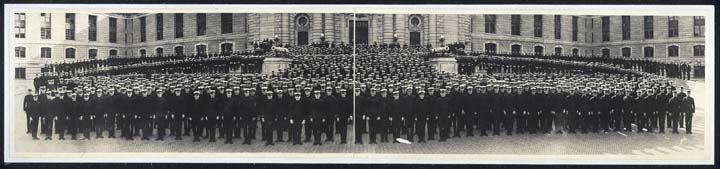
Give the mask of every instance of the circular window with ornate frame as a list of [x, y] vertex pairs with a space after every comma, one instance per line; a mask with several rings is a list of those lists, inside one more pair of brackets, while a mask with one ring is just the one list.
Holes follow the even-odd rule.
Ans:
[[422, 25], [423, 23], [421, 15], [413, 14], [408, 19], [409, 28], [411, 32], [418, 32], [422, 30]]
[[300, 15], [297, 20], [297, 24], [300, 26], [304, 26], [303, 27], [308, 25], [309, 18], [305, 15]]
[[420, 24], [420, 19], [417, 17], [412, 17], [410, 20], [410, 24], [413, 26], [419, 26]]

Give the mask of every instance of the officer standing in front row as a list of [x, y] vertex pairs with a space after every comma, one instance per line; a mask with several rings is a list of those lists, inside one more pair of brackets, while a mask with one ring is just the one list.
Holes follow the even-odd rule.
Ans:
[[694, 98], [690, 96], [691, 93], [692, 92], [688, 90], [686, 95], [683, 100], [680, 106], [682, 112], [684, 112], [685, 116], [686, 134], [692, 134], [692, 122], [693, 114], [695, 113], [695, 109]]
[[337, 113], [338, 113], [337, 121], [336, 123], [337, 129], [335, 130], [339, 130], [340, 134], [340, 138], [341, 140], [340, 144], [346, 144], [347, 142], [347, 128], [349, 123], [348, 122], [353, 119], [352, 112], [353, 111], [352, 98], [348, 97], [347, 94], [347, 90], [343, 88], [341, 89], [340, 90], [340, 97], [336, 98], [339, 109]]
[[40, 121], [40, 114], [45, 111], [44, 108], [43, 103], [42, 103], [40, 98], [39, 98], [38, 94], [34, 93], [31, 94], [31, 98], [26, 104], [26, 111], [28, 115], [29, 119], [29, 124], [30, 130], [33, 140], [39, 140], [39, 138], [37, 137], [39, 121]]
[[424, 90], [420, 90], [419, 92], [418, 90], [418, 97], [415, 105], [418, 107], [416, 108], [417, 112], [416, 116], [417, 120], [415, 125], [416, 133], [418, 136], [418, 143], [425, 143], [426, 123], [429, 119], [429, 118], [433, 118], [435, 117], [430, 117], [430, 112], [432, 108], [431, 107], [432, 105], [429, 99], [425, 96], [425, 92]]
[[450, 112], [449, 103], [449, 99], [447, 96], [447, 89], [443, 88], [441, 89], [440, 90], [440, 97], [436, 98], [434, 106], [438, 106], [438, 111], [437, 115], [439, 118], [438, 122], [440, 139], [439, 140], [440, 142], [444, 142], [449, 138], [450, 130], [450, 117], [451, 119]]
[[292, 100], [289, 101], [290, 106], [289, 107], [289, 119], [290, 128], [289, 132], [290, 138], [294, 145], [302, 145], [301, 132], [302, 134], [302, 126], [306, 123], [307, 113], [306, 105], [305, 105], [300, 92], [295, 92]]

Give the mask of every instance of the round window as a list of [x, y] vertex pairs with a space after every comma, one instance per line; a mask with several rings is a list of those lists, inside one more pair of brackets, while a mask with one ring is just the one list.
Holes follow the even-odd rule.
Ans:
[[419, 18], [415, 17], [413, 17], [410, 22], [411, 22], [411, 25], [416, 26], [417, 26], [421, 23], [420, 22]]
[[299, 17], [298, 24], [301, 26], [306, 26], [308, 21], [309, 20], [305, 17], [301, 17], [300, 19]]

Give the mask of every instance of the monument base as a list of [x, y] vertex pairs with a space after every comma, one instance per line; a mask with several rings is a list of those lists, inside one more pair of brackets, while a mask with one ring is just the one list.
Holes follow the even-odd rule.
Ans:
[[453, 57], [439, 57], [435, 58], [431, 58], [429, 59], [429, 63], [432, 67], [441, 72], [445, 72], [450, 73], [457, 74], [458, 69], [457, 60]]
[[264, 75], [268, 75], [274, 73], [272, 72], [276, 72], [276, 74], [279, 70], [288, 69], [293, 59], [289, 58], [269, 57], [268, 57], [263, 60], [262, 71], [261, 73]]

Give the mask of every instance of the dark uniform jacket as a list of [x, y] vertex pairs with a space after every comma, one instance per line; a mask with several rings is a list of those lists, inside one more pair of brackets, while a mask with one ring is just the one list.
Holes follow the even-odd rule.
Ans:
[[156, 96], [152, 97], [148, 96], [153, 100], [153, 105], [151, 105], [153, 114], [157, 117], [154, 118], [161, 118], [168, 114], [169, 108], [169, 103], [167, 99], [163, 97], [158, 97]]
[[419, 119], [424, 119], [428, 117], [431, 113], [429, 112], [432, 111], [432, 106], [431, 102], [427, 96], [423, 96], [425, 97], [421, 99], [420, 97], [417, 98], [415, 104], [417, 112], [416, 117]]
[[65, 108], [63, 112], [61, 117], [63, 117], [72, 119], [76, 119], [78, 118], [82, 111], [82, 104], [80, 100], [80, 98], [75, 98], [77, 99], [73, 100], [70, 98], [66, 98]]
[[349, 96], [347, 96], [343, 97], [341, 96], [336, 98], [338, 101], [339, 108], [338, 112], [338, 116], [342, 118], [346, 118], [352, 115], [353, 113], [353, 101], [351, 97]]
[[290, 100], [289, 101], [289, 119], [293, 119], [295, 121], [299, 122], [307, 118], [306, 104], [304, 104], [304, 98], [297, 100], [293, 98]]
[[190, 102], [189, 107], [190, 105], [189, 117], [196, 118], [192, 120], [200, 120], [198, 119], [204, 116], [204, 111], [206, 111], [206, 102], [199, 98], [198, 99], [192, 98], [193, 99], [188, 102]]
[[274, 120], [277, 116], [277, 107], [281, 105], [279, 105], [279, 100], [276, 98], [272, 98], [274, 99], [265, 99], [262, 103], [262, 110], [261, 114], [263, 118], [267, 121], [270, 120]]
[[225, 95], [220, 97], [224, 98], [222, 99], [221, 108], [222, 117], [227, 120], [227, 119], [231, 119], [237, 115], [236, 112], [238, 109], [239, 102], [237, 99], [239, 98], [235, 96], [230, 96], [232, 97], [228, 98], [227, 95]]
[[417, 112], [416, 105], [415, 107], [417, 97], [416, 97], [413, 95], [403, 95], [405, 96], [401, 96], [400, 101], [401, 99], [401, 109], [399, 110], [402, 116], [406, 118], [415, 118]]
[[324, 101], [322, 97], [318, 99], [313, 96], [313, 97], [309, 99], [310, 104], [308, 105], [310, 106], [311, 118], [315, 120], [314, 121], [320, 120], [320, 119], [324, 118], [324, 107], [326, 106]]
[[27, 114], [31, 117], [32, 117], [36, 118], [41, 115], [42, 112], [44, 112], [45, 107], [44, 107], [41, 99], [39, 97], [37, 100], [33, 100], [32, 97], [26, 104], [26, 108], [25, 110]]
[[681, 103], [680, 108], [681, 106], [681, 111], [685, 113], [693, 113], [695, 112], [695, 108], [694, 99], [692, 97], [688, 96], [686, 97], [685, 97]]
[[400, 120], [400, 119], [402, 116], [403, 107], [402, 102], [400, 99], [390, 98], [392, 99], [388, 100], [388, 105], [387, 110], [386, 112], [390, 115], [387, 117], [391, 117], [394, 120]]
[[438, 97], [434, 100], [435, 102], [435, 104], [434, 105], [438, 107], [437, 112], [437, 116], [438, 116], [442, 118], [448, 118], [446, 117], [450, 116], [450, 110], [449, 105], [448, 105], [450, 100], [449, 99], [446, 95], [445, 97]]
[[81, 109], [80, 116], [82, 116], [83, 120], [88, 120], [91, 115], [94, 115], [95, 106], [97, 105], [97, 101], [92, 99], [84, 100], [84, 98], [79, 98]]

